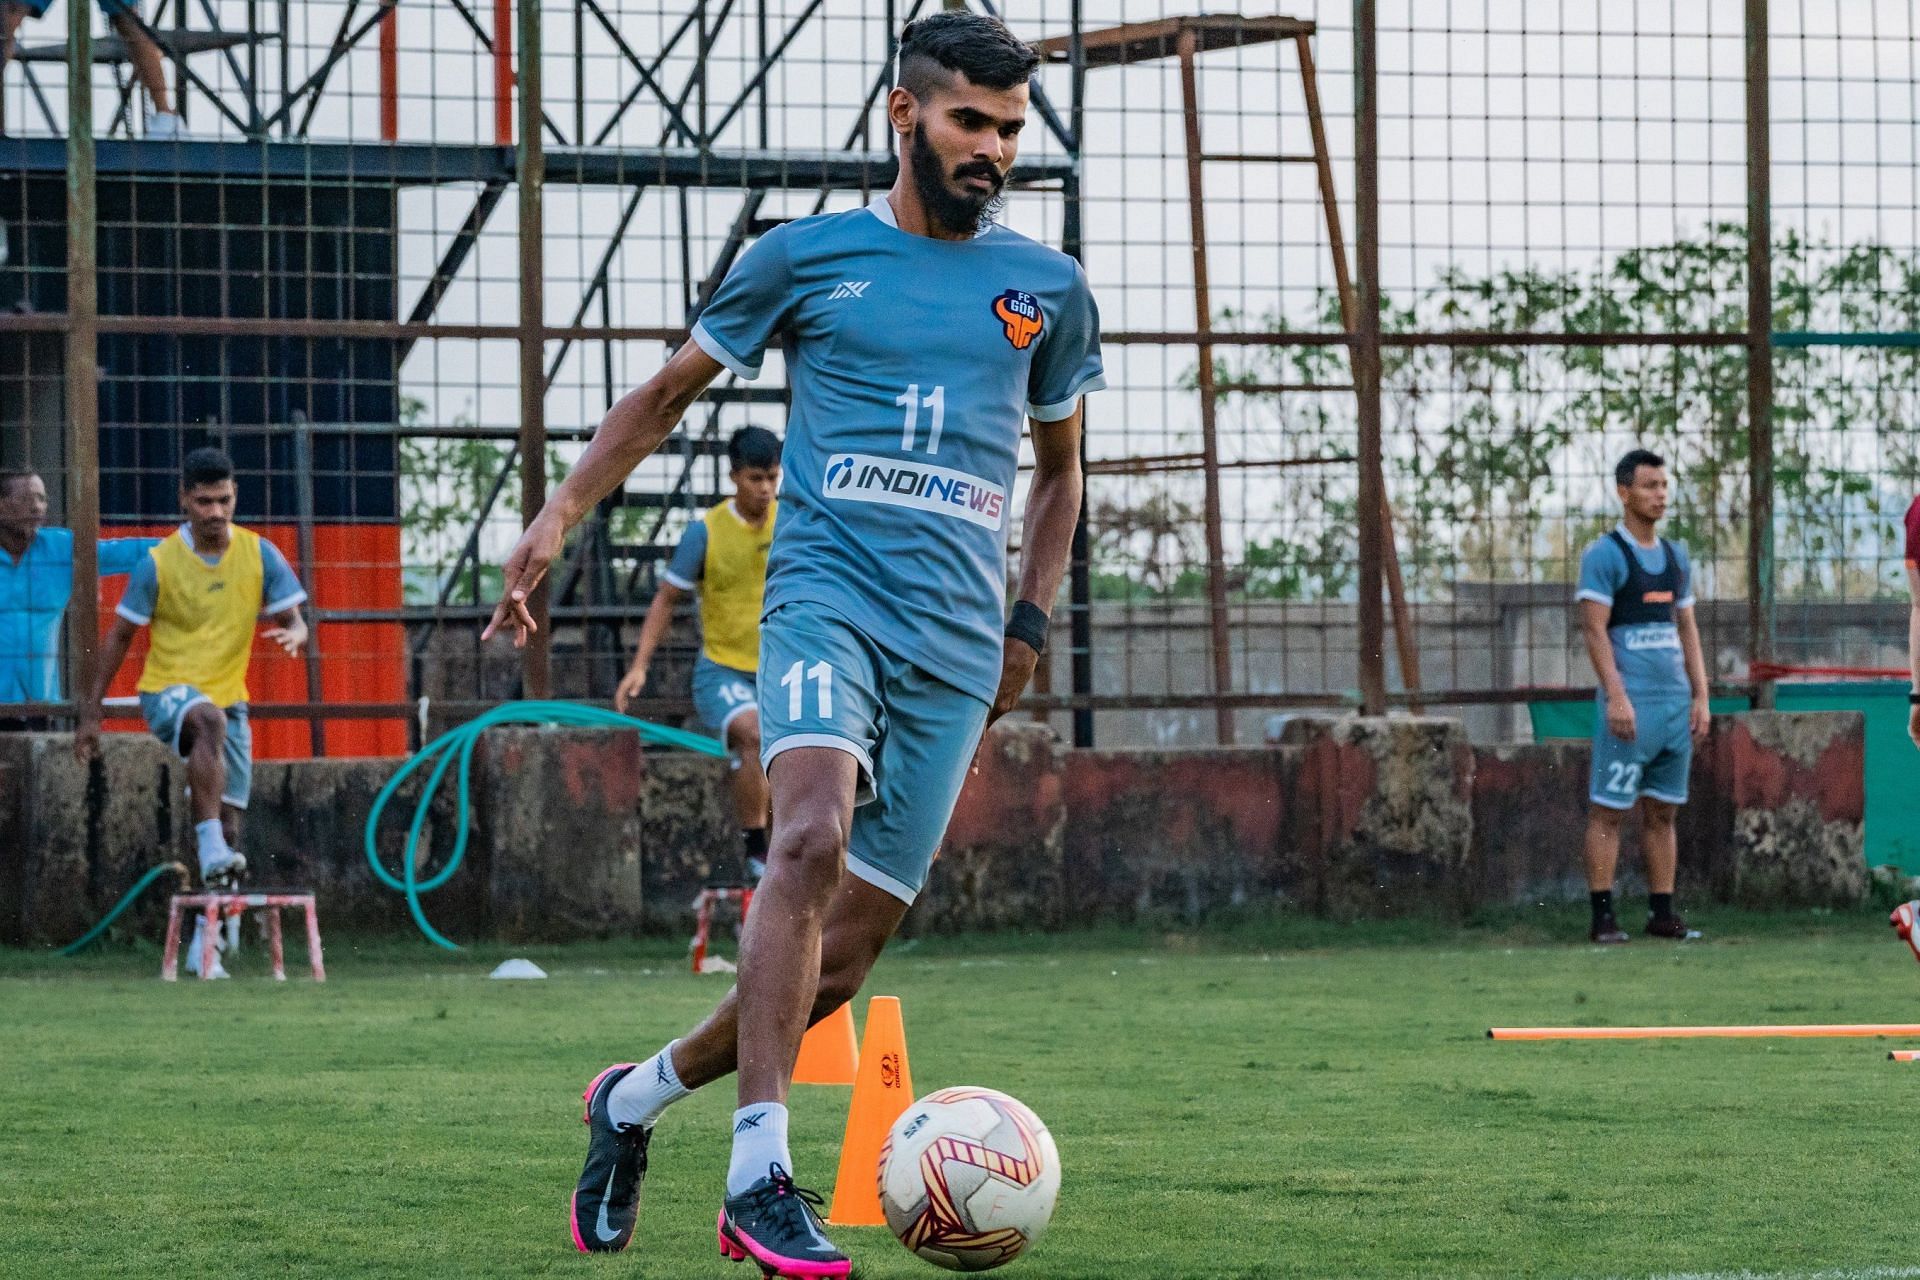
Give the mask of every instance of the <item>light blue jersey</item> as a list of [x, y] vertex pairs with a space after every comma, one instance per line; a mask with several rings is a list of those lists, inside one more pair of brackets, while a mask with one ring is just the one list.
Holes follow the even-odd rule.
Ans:
[[1083, 394], [1104, 386], [1095, 302], [1077, 262], [997, 224], [968, 241], [942, 241], [900, 230], [883, 196], [865, 209], [803, 219], [775, 228], [740, 257], [691, 334], [705, 353], [743, 378], [757, 378], [766, 346], [784, 340], [793, 399], [784, 452], [783, 513], [770, 555], [764, 612], [797, 602], [826, 605], [884, 648], [959, 689], [989, 702], [997, 689], [1002, 661], [1006, 549], [1024, 416], [1052, 422], [1069, 417]]
[[[59, 701], [62, 695], [59, 676], [60, 628], [73, 591], [73, 535], [65, 528], [40, 528], [18, 559], [0, 547], [0, 703], [22, 701]], [[159, 540], [150, 538], [102, 539], [97, 544], [97, 572], [102, 577], [124, 574], [149, 560], [147, 553]]]
[[[1614, 661], [1631, 702], [1689, 700], [1692, 695], [1677, 627], [1669, 618], [1674, 610], [1694, 607], [1690, 565], [1683, 547], [1662, 538], [1652, 548], [1640, 545], [1621, 525], [1617, 536], [1632, 547], [1640, 573], [1632, 573], [1618, 539], [1606, 535], [1592, 543], [1582, 557], [1577, 592], [1578, 599], [1606, 605], [1627, 622], [1608, 627]], [[1668, 569], [1667, 548], [1672, 550], [1675, 581], [1670, 600], [1627, 600], [1622, 597], [1632, 578], [1655, 588]], [[1665, 615], [1659, 620], [1633, 620], [1635, 610], [1648, 610]]]

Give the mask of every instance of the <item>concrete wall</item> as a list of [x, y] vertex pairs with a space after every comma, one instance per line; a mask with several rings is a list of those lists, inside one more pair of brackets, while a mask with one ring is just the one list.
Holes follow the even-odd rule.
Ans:
[[[1453, 719], [1294, 719], [1271, 748], [1067, 751], [1039, 726], [1015, 725], [995, 732], [968, 783], [910, 930], [1049, 929], [1096, 921], [1202, 921], [1223, 910], [1284, 906], [1344, 918], [1576, 898], [1585, 892], [1579, 863], [1589, 754], [1581, 743], [1477, 748]], [[455, 939], [534, 940], [690, 931], [692, 899], [707, 880], [737, 875], [738, 851], [719, 760], [646, 752], [625, 731], [494, 730], [475, 754], [472, 833], [460, 873], [425, 900], [429, 919]], [[1867, 884], [1862, 849], [1864, 729], [1858, 713], [1759, 714], [1721, 719], [1697, 757], [1681, 829], [1683, 897], [1761, 904], [1841, 904], [1860, 900]], [[109, 734], [96, 765], [76, 763], [66, 735], [0, 735], [0, 940], [42, 945], [69, 941], [105, 912], [147, 865], [190, 854], [183, 766], [147, 737]], [[389, 932], [411, 929], [402, 897], [381, 887], [363, 856], [363, 820], [396, 761], [262, 763], [243, 841], [255, 886], [314, 888], [326, 928]], [[379, 832], [383, 864], [394, 870], [421, 781], [416, 775], [393, 802]], [[426, 874], [442, 866], [456, 836], [453, 800], [443, 793], [424, 824]], [[1639, 859], [1631, 827], [1620, 887], [1636, 888]], [[157, 936], [159, 893], [128, 926]]]

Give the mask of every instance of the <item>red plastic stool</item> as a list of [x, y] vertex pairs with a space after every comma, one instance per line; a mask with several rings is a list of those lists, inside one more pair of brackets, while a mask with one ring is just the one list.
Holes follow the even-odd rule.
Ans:
[[325, 977], [321, 941], [314, 895], [310, 892], [276, 893], [239, 893], [205, 892], [172, 895], [160, 977], [165, 981], [176, 981], [184, 909], [191, 907], [202, 910], [205, 922], [200, 969], [202, 981], [210, 977], [214, 966], [217, 933], [223, 916], [236, 915], [248, 909], [265, 909], [270, 952], [274, 980], [285, 981], [280, 908], [297, 906], [305, 910], [307, 942], [313, 978], [323, 982]]

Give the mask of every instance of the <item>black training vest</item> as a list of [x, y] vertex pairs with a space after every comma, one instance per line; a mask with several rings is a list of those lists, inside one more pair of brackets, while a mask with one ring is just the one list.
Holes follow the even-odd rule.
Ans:
[[1674, 608], [1681, 585], [1680, 567], [1673, 547], [1663, 537], [1659, 541], [1665, 556], [1664, 568], [1657, 574], [1645, 570], [1635, 548], [1615, 529], [1607, 535], [1618, 545], [1625, 556], [1628, 569], [1627, 583], [1615, 593], [1607, 625], [1609, 629], [1653, 623], [1674, 623]]

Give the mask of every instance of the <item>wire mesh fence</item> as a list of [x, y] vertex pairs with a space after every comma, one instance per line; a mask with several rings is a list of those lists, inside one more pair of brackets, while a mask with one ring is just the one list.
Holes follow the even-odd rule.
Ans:
[[[1920, 481], [1916, 444], [1916, 18], [1904, 3], [1298, 3], [1284, 15], [1207, 13], [1163, 0], [978, 1], [1044, 54], [1005, 222], [1082, 259], [1101, 307], [1110, 387], [1087, 406], [1085, 533], [1031, 706], [1084, 743], [1252, 742], [1289, 709], [1412, 706], [1462, 714], [1477, 737], [1525, 736], [1527, 701], [1580, 695], [1591, 678], [1570, 608], [1580, 551], [1617, 518], [1611, 464], [1635, 444], [1665, 453], [1676, 479], [1670, 534], [1691, 550], [1711, 673], [1728, 687], [1752, 684], [1752, 663], [1884, 665], [1900, 640], [1897, 518]], [[745, 246], [784, 220], [859, 207], [893, 181], [895, 144], [881, 110], [899, 28], [938, 0], [540, 0], [404, 4], [174, 1], [96, 34], [85, 80], [73, 80], [75, 22], [28, 22], [1, 86], [0, 467], [33, 467], [50, 489], [50, 524], [108, 538], [163, 536], [180, 524], [179, 460], [202, 442], [224, 446], [239, 469], [240, 519], [281, 548], [311, 592], [316, 641], [302, 661], [261, 646], [251, 676], [262, 754], [399, 752], [418, 734], [421, 697], [453, 714], [514, 695], [610, 696], [676, 540], [728, 487], [723, 444], [739, 425], [782, 426], [787, 382], [778, 352], [759, 381], [718, 381], [661, 450], [583, 524], [550, 584], [548, 642], [526, 655], [478, 639], [511, 540], [612, 403], [660, 366]], [[93, 658], [41, 621], [26, 657], [62, 673], [54, 684], [0, 688], [0, 714], [58, 715]], [[679, 717], [694, 633], [683, 619], [642, 710]], [[69, 624], [81, 634], [110, 620], [122, 581], [111, 574]]]

